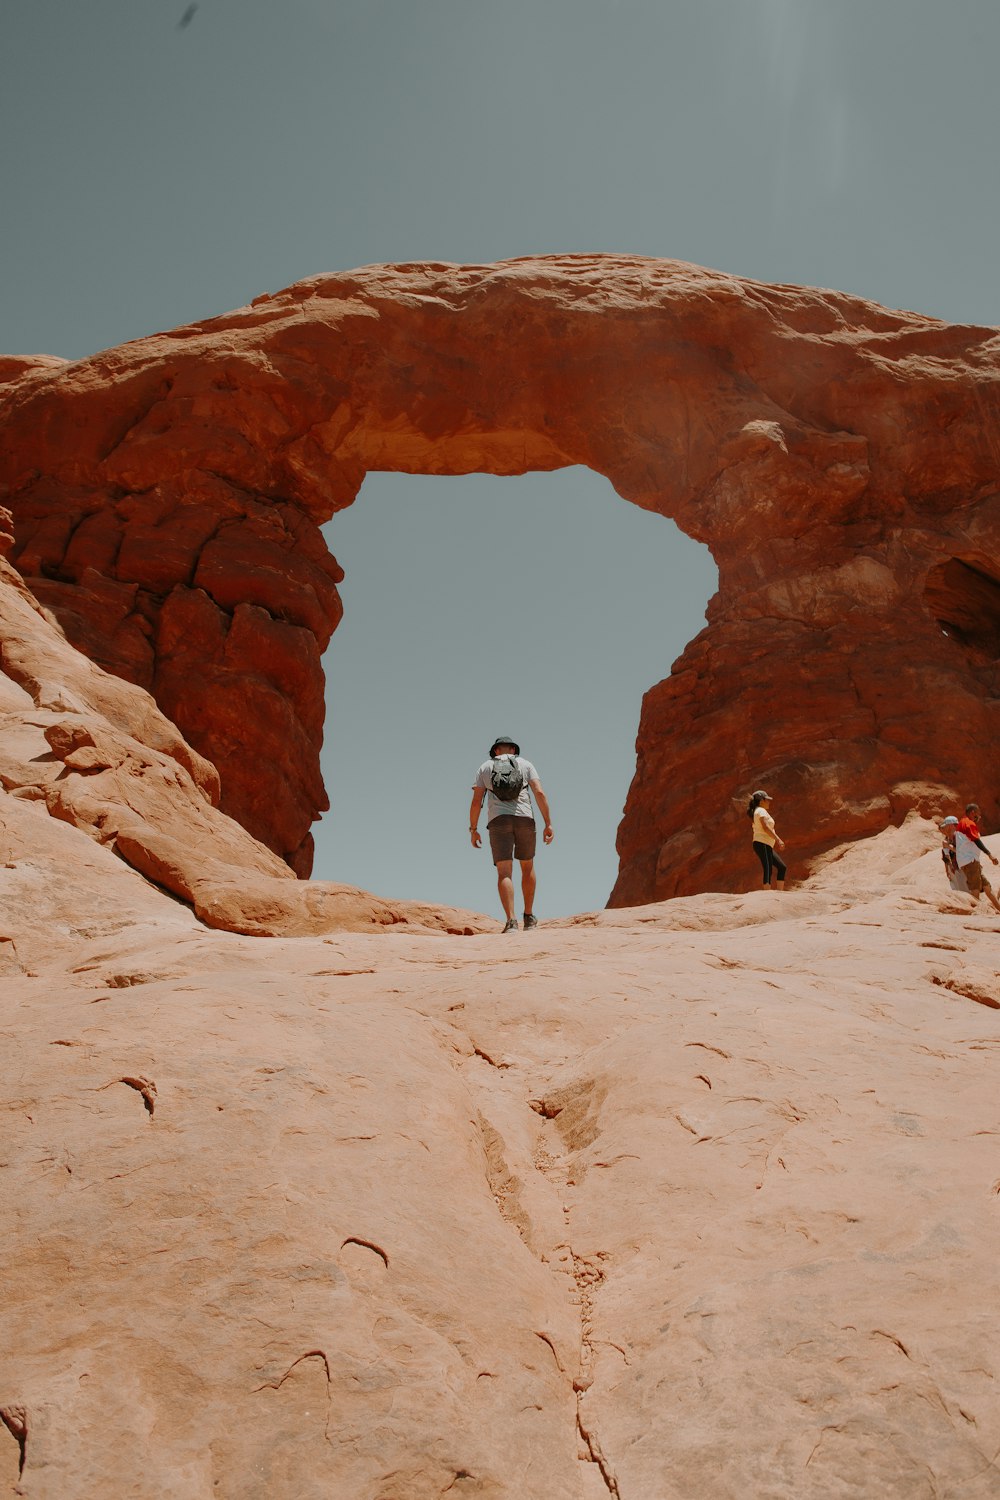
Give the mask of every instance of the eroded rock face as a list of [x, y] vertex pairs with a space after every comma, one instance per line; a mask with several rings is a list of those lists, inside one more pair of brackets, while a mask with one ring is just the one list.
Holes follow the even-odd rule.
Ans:
[[[33, 806], [113, 852], [151, 882], [188, 904], [207, 926], [250, 935], [313, 935], [331, 931], [414, 926], [465, 933], [487, 925], [473, 914], [383, 899], [344, 885], [297, 881], [286, 863], [219, 808], [219, 779], [214, 767], [190, 747], [144, 689], [108, 673], [78, 652], [46, 614], [2, 553], [10, 545], [9, 514], [0, 509], [0, 794], [7, 805]], [[34, 822], [42, 846], [53, 837]]]
[[643, 702], [637, 766], [618, 840], [622, 866], [612, 901], [631, 904], [704, 888], [739, 888], [753, 879], [742, 803], [756, 785], [766, 785], [796, 850], [796, 867], [830, 846], [975, 793], [990, 825], [1000, 816], [991, 752], [1000, 724], [1000, 505], [997, 475], [999, 342], [995, 331], [956, 327], [823, 290], [766, 286], [672, 262], [616, 257], [559, 257], [480, 267], [405, 265], [312, 279], [231, 314], [64, 366], [50, 361], [0, 361], [0, 482], [15, 519], [17, 565], [75, 642], [97, 662], [148, 688], [188, 741], [220, 769], [223, 807], [301, 874], [311, 865], [310, 822], [326, 804], [317, 764], [324, 706], [320, 654], [339, 618], [338, 571], [317, 526], [354, 499], [366, 471], [519, 473], [580, 463], [605, 474], [626, 499], [666, 515], [711, 548], [720, 572], [706, 627]]

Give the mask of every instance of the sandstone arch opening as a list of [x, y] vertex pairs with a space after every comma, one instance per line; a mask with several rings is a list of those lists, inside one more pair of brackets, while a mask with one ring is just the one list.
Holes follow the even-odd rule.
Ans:
[[[327, 677], [327, 730], [322, 764], [332, 810], [317, 827], [314, 878], [350, 881], [386, 894], [491, 909], [496, 896], [487, 852], [471, 852], [465, 832], [469, 784], [494, 733], [516, 731], [540, 768], [554, 805], [557, 839], [540, 864], [540, 909], [553, 916], [604, 905], [617, 875], [616, 833], [635, 766], [635, 740], [642, 698], [703, 625], [706, 602], [716, 588], [716, 569], [707, 548], [684, 535], [671, 521], [622, 501], [605, 478], [586, 468], [502, 478], [485, 474], [446, 477], [377, 472], [368, 475], [356, 502], [324, 527], [326, 540], [344, 568], [344, 618], [323, 661]], [[409, 774], [429, 787], [408, 794], [404, 782]]]
[[[311, 824], [326, 802], [319, 765], [324, 703], [320, 657], [340, 616], [339, 578], [318, 528], [352, 504], [367, 471], [521, 474], [586, 464], [637, 506], [670, 518], [711, 550], [720, 574], [707, 625], [667, 673], [673, 649], [653, 668], [641, 712], [637, 769], [618, 836], [621, 870], [610, 901], [625, 906], [708, 890], [743, 890], [751, 879], [740, 799], [758, 783], [778, 789], [801, 873], [821, 851], [885, 827], [927, 803], [926, 787], [990, 786], [997, 719], [996, 668], [985, 661], [993, 606], [981, 610], [972, 647], [946, 639], [915, 584], [951, 550], [970, 566], [998, 555], [994, 390], [981, 376], [993, 356], [994, 330], [958, 329], [826, 291], [763, 285], [681, 264], [634, 257], [562, 256], [470, 267], [436, 263], [381, 267], [312, 278], [225, 315], [71, 364], [34, 358], [0, 361], [0, 492], [13, 514], [15, 566], [86, 656], [149, 691], [168, 722], [218, 770], [221, 809], [300, 876], [312, 868]], [[937, 706], [944, 691], [961, 700], [969, 731], [960, 742]]]
[[954, 557], [932, 568], [925, 586], [925, 600], [929, 610], [945, 635], [966, 649], [976, 662], [986, 665], [1000, 661], [1000, 577], [982, 559], [970, 560]]

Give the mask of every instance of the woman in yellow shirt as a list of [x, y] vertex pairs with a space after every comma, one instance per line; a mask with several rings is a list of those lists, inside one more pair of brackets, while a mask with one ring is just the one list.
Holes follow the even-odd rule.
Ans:
[[777, 836], [775, 825], [767, 806], [773, 800], [765, 791], [759, 790], [752, 794], [747, 812], [753, 826], [753, 848], [761, 862], [763, 873], [763, 886], [772, 888], [772, 877], [776, 875], [776, 889], [784, 889], [786, 867], [776, 851], [785, 847], [784, 842]]

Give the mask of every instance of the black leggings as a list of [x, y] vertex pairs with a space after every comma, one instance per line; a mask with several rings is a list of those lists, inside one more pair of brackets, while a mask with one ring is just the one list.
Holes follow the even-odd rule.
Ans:
[[763, 886], [770, 886], [772, 871], [777, 871], [778, 881], [783, 881], [786, 874], [786, 866], [772, 846], [759, 841], [754, 841], [752, 847], [760, 860], [763, 870]]

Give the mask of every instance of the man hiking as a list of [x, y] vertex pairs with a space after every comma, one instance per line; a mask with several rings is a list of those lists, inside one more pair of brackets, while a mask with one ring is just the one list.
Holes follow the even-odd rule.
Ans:
[[531, 803], [532, 793], [544, 820], [543, 839], [547, 846], [554, 838], [548, 802], [534, 766], [520, 755], [520, 746], [511, 737], [499, 737], [492, 745], [489, 759], [481, 765], [474, 781], [470, 815], [470, 834], [473, 847], [479, 849], [482, 843], [478, 823], [484, 798], [488, 797], [487, 825], [493, 861], [497, 871], [499, 895], [506, 919], [504, 933], [517, 931], [513, 877], [513, 862], [515, 858], [520, 862], [524, 912], [524, 930], [538, 926], [533, 910], [536, 881], [534, 870], [536, 830]]
[[955, 844], [957, 863], [965, 879], [970, 893], [976, 903], [984, 892], [996, 911], [1000, 912], [1000, 906], [980, 862], [980, 852], [985, 854], [996, 867], [998, 861], [983, 842], [978, 824], [981, 811], [978, 804], [971, 803], [966, 806], [965, 815], [958, 821], [955, 833]]

